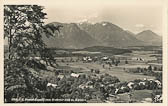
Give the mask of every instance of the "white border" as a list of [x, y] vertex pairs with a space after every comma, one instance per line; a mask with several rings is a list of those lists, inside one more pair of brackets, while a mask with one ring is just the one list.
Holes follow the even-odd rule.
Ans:
[[[108, 106], [112, 105], [119, 106], [127, 106], [125, 105], [134, 106], [155, 106], [168, 106], [168, 95], [167, 97], [168, 91], [168, 70], [167, 72], [168, 66], [168, 35], [168, 14], [168, 4], [167, 0], [161, 0], [159, 1], [163, 1], [163, 38], [163, 103], [97, 103], [86, 103], [88, 104], [82, 103], [83, 104], [76, 103], [78, 104], [70, 103], [66, 104], [56, 103], [36, 103], [26, 104], [28, 103], [20, 104], [11, 104], [14, 105], [39, 105], [44, 106], [49, 104], [50, 105], [59, 105], [64, 106], [71, 105], [75, 106], [80, 105], [82, 106], [87, 105], [98, 105], [96, 106], [104, 105]], [[0, 40], [1, 44], [0, 45], [0, 57], [1, 61], [0, 68], [1, 68], [0, 75], [0, 82], [1, 80], [0, 87], [0, 104], [4, 105], [12, 105], [7, 103], [5, 104], [3, 102], [3, 76], [3, 57], [4, 53], [3, 49], [4, 49], [3, 43], [4, 45], [3, 34], [3, 5], [6, 4], [37, 4], [42, 5], [48, 2], [54, 2], [54, 3], [58, 2], [62, 2], [66, 4], [66, 2], [70, 2], [73, 3], [77, 2], [77, 1], [77, 0], [6, 0], [1, 0], [0, 5], [0, 26], [1, 24], [0, 31], [0, 35], [1, 33]], [[119, 3], [126, 3], [128, 2], [133, 4], [137, 2], [139, 0], [91, 0], [90, 1], [94, 2], [109, 1], [111, 1]], [[154, 3], [155, 0], [146, 0], [147, 3]], [[78, 0], [79, 1], [84, 2], [82, 0]], [[87, 2], [89, 0], [86, 0]]]

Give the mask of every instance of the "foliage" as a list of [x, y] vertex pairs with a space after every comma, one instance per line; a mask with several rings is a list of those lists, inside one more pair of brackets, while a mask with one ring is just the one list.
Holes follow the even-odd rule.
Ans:
[[[6, 102], [11, 102], [11, 98], [13, 97], [18, 98], [16, 97], [30, 98], [31, 96], [38, 97], [43, 93], [36, 87], [35, 82], [39, 79], [38, 74], [39, 67], [37, 67], [31, 66], [35, 63], [38, 65], [42, 64], [39, 61], [44, 60], [47, 65], [52, 65], [54, 62], [53, 58], [50, 52], [51, 51], [46, 50], [46, 47], [42, 39], [42, 37], [43, 33], [47, 33], [48, 37], [49, 36], [53, 35], [48, 31], [46, 27], [44, 27], [44, 23], [43, 20], [47, 18], [45, 17], [47, 14], [43, 12], [43, 8], [42, 6], [34, 5], [5, 5], [4, 8], [4, 38], [8, 40], [8, 48], [7, 52], [4, 52], [9, 56], [6, 56], [4, 61], [5, 63], [4, 67], [5, 73], [4, 71], [5, 79], [5, 98]], [[35, 57], [39, 57], [41, 59], [36, 59]]]
[[151, 66], [147, 67], [149, 68], [142, 68], [138, 67], [135, 69], [130, 69], [127, 71], [125, 72], [134, 73], [143, 73], [143, 75], [153, 76], [157, 79], [155, 80], [158, 80], [162, 82], [162, 72], [156, 72], [152, 70]]
[[120, 82], [118, 78], [114, 76], [111, 76], [108, 74], [104, 75], [101, 75], [101, 79], [103, 84], [107, 85], [110, 84], [114, 84], [115, 83]]
[[152, 102], [155, 103], [162, 103], [163, 102], [162, 97], [162, 90], [153, 90], [151, 97], [152, 97]]

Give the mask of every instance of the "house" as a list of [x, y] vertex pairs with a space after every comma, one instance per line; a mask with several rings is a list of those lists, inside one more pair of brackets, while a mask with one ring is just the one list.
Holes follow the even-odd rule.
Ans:
[[132, 60], [139, 61], [144, 61], [146, 60], [140, 57], [133, 57]]
[[59, 85], [55, 84], [49, 83], [48, 82], [47, 87], [51, 87], [55, 88]]
[[126, 85], [131, 89], [132, 89], [134, 84], [133, 82], [130, 82]]
[[64, 75], [58, 75], [57, 77], [61, 79], [64, 78]]
[[85, 88], [88, 88], [93, 89], [94, 88], [93, 85], [82, 84], [77, 87], [83, 89]]
[[101, 58], [103, 61], [109, 60], [109, 57], [105, 56]]
[[48, 69], [46, 70], [54, 71], [56, 69], [53, 67], [49, 66], [45, 67]]
[[71, 76], [74, 77], [78, 78], [79, 76], [79, 74], [73, 73], [71, 73]]
[[155, 80], [153, 81], [157, 83], [157, 87], [160, 88], [162, 87], [162, 83], [158, 80]]
[[142, 81], [138, 83], [140, 85], [144, 85], [145, 87], [146, 83], [147, 82]]
[[83, 57], [83, 59], [82, 60], [86, 62], [92, 62], [93, 59], [89, 56], [87, 57]]

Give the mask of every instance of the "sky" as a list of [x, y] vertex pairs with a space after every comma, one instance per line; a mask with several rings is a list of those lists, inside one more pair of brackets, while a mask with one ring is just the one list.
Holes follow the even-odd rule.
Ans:
[[61, 1], [63, 2], [51, 2], [44, 4], [45, 10], [43, 11], [47, 13], [47, 20], [44, 21], [47, 23], [54, 22], [75, 23], [87, 21], [91, 23], [101, 22], [104, 21], [108, 21], [112, 23], [117, 25], [126, 30], [132, 31], [134, 33], [138, 33], [144, 30], [151, 30], [160, 35], [162, 35], [162, 18], [163, 20], [162, 13], [162, 0], [152, 0], [154, 1], [148, 0], [125, 0], [125, 2], [120, 0], [116, 1], [117, 0], [92, 0], [92, 2], [87, 0], [82, 0], [84, 1], [78, 0], [69, 0], [69, 2], [66, 0]]
[[117, 25], [126, 30], [132, 31], [134, 33], [138, 33], [144, 30], [151, 30], [160, 35], [162, 35], [162, 18], [163, 20], [162, 13], [162, 0], [124, 0], [126, 1], [121, 0], [115, 1], [117, 0], [92, 0], [92, 2], [87, 0], [82, 0], [84, 1], [78, 0], [72, 0], [66, 1], [68, 0], [62, 0], [62, 2], [49, 2], [44, 4], [45, 10], [44, 10], [47, 14], [47, 20], [44, 21], [47, 23], [54, 22], [75, 23], [87, 21], [93, 23], [105, 21], [108, 21], [112, 23]]
[[[101, 22], [103, 21], [107, 21], [117, 25], [122, 28], [126, 30], [128, 30], [136, 34], [144, 30], [151, 30], [161, 36], [162, 36], [163, 19], [162, 12], [162, 11], [164, 0], [49, 0], [42, 2], [42, 0], [32, 0], [28, 1], [27, 0], [27, 4], [37, 4], [41, 5], [45, 7], [44, 12], [48, 13], [47, 14], [47, 18], [49, 18], [45, 20], [45, 24], [52, 22], [74, 23], [77, 23], [87, 21], [91, 23]], [[20, 2], [17, 3], [16, 1], [12, 0], [8, 3], [7, 0], [6, 3], [9, 4], [20, 4]]]

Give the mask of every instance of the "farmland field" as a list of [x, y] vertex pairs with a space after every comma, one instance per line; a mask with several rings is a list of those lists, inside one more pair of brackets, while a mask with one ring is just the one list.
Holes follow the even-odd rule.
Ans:
[[[81, 68], [83, 69], [83, 73], [87, 72], [89, 73], [91, 69], [98, 69], [100, 70], [100, 74], [108, 73], [109, 74], [113, 76], [119, 77], [118, 78], [122, 81], [129, 81], [137, 79], [142, 79], [146, 78], [150, 79], [154, 79], [155, 78], [151, 76], [147, 76], [138, 74], [134, 74], [128, 73], [123, 70], [123, 67], [130, 67], [127, 65], [119, 67], [112, 67], [111, 69], [105, 68], [102, 67], [102, 65], [95, 63], [86, 63], [78, 62], [76, 63], [72, 63], [68, 65], [71, 67], [75, 68], [79, 67], [77, 68]], [[135, 67], [138, 65], [133, 66]]]
[[[73, 51], [72, 53], [78, 54], [78, 56], [62, 57], [61, 58], [57, 57], [56, 60], [58, 60], [58, 64], [65, 67], [66, 66], [70, 68], [68, 69], [75, 70], [76, 70], [75, 73], [83, 74], [87, 75], [91, 75], [92, 74], [91, 71], [92, 69], [99, 70], [100, 70], [100, 72], [98, 76], [100, 76], [104, 74], [109, 74], [109, 75], [117, 77], [121, 82], [127, 82], [135, 80], [153, 79], [154, 81], [155, 77], [156, 76], [146, 75], [142, 74], [144, 73], [128, 73], [126, 70], [134, 69], [135, 70], [138, 68], [146, 68], [146, 70], [149, 66], [148, 62], [155, 61], [157, 61], [157, 56], [161, 56], [161, 54], [158, 54], [154, 51], [149, 51], [145, 50], [145, 51], [134, 50], [130, 53], [126, 53], [113, 55], [109, 53], [103, 53], [99, 51], [88, 51], [84, 50], [86, 51]], [[99, 59], [98, 61], [90, 62], [84, 62], [82, 59], [84, 56], [79, 55], [81, 54], [85, 54], [85, 56], [91, 56], [90, 57], [96, 56], [99, 58], [101, 58], [103, 56], [115, 57], [116, 59], [120, 59], [120, 63], [116, 66], [115, 65], [109, 66], [109, 64], [106, 64], [106, 61], [103, 61]], [[133, 100], [136, 100], [136, 102], [151, 102], [151, 98], [152, 90], [137, 90], [133, 91]], [[130, 98], [129, 97], [128, 93], [124, 93], [122, 94], [118, 94], [117, 97], [118, 98], [117, 100], [112, 97], [110, 101], [110, 97], [108, 101], [109, 102], [128, 102]], [[100, 102], [100, 100], [96, 101], [96, 100], [97, 99], [93, 100], [92, 99], [87, 102]], [[129, 61], [128, 62], [128, 64], [125, 64], [125, 60]], [[142, 60], [140, 61], [136, 59], [141, 58]], [[159, 63], [153, 63], [156, 64], [162, 64], [158, 62]], [[61, 62], [61, 60], [64, 60], [64, 62]]]
[[[132, 51], [132, 53], [126, 53], [118, 55], [112, 55], [115, 56], [117, 58], [121, 58], [120, 61], [120, 64], [117, 66], [110, 67], [110, 70], [108, 64], [104, 64], [104, 63], [100, 63], [100, 61], [94, 62], [84, 63], [81, 61], [73, 62], [69, 62], [69, 61], [70, 59], [77, 60], [76, 56], [71, 57], [62, 57], [62, 59], [66, 61], [67, 60], [68, 62], [64, 62], [57, 63], [64, 66], [68, 63], [69, 68], [70, 67], [77, 68], [82, 68], [82, 71], [85, 72], [90, 71], [92, 69], [99, 69], [101, 74], [106, 73], [107, 73], [113, 76], [117, 76], [121, 81], [128, 81], [136, 79], [142, 79], [146, 78], [153, 79], [155, 78], [153, 76], [149, 76], [138, 74], [134, 74], [128, 73], [124, 71], [124, 68], [127, 69], [140, 67], [142, 68], [146, 68], [150, 65], [147, 64], [148, 61], [157, 60], [157, 58], [155, 57], [151, 57], [151, 55], [156, 54], [154, 51], [140, 51], [134, 50], [136, 51]], [[84, 54], [82, 53], [90, 54], [91, 57], [93, 53], [98, 54], [96, 53], [100, 54], [101, 56], [104, 55], [111, 56], [111, 54], [104, 54], [98, 51], [91, 52], [83, 51], [77, 51], [74, 53]], [[134, 59], [135, 57], [138, 58], [142, 58], [145, 60], [143, 61], [138, 61]], [[126, 58], [130, 64], [125, 64], [124, 62]], [[82, 60], [82, 56], [81, 56], [79, 57], [78, 58], [80, 60]], [[105, 67], [104, 69], [102, 66], [103, 64]], [[156, 55], [160, 55], [162, 54], [158, 54]], [[121, 59], [123, 58], [124, 56], [124, 59]], [[60, 60], [60, 59], [61, 58], [57, 59]]]
[[[137, 91], [133, 91], [132, 94], [133, 92], [133, 97], [132, 97], [136, 102], [141, 103], [146, 100], [150, 98], [151, 98], [151, 96], [152, 90], [139, 90]], [[121, 94], [117, 95], [117, 98], [109, 98], [109, 103], [111, 99], [111, 102], [115, 102], [119, 103], [123, 102], [121, 103], [128, 103], [129, 99], [130, 99], [128, 93], [123, 93], [125, 94]], [[146, 101], [146, 104], [148, 102], [149, 103], [152, 101]]]

